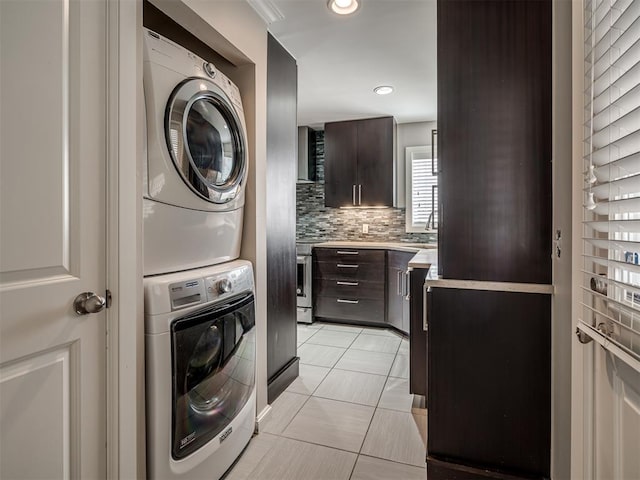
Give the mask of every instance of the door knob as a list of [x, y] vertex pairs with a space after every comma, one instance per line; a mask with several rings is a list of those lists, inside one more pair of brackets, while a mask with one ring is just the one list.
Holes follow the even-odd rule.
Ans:
[[83, 292], [76, 297], [73, 304], [75, 312], [79, 315], [84, 315], [92, 313], [98, 313], [106, 307], [107, 302], [105, 298], [93, 292]]

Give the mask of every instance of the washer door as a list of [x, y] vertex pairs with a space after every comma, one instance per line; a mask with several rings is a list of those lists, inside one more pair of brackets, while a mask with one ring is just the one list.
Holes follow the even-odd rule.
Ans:
[[173, 162], [181, 176], [190, 189], [200, 197], [212, 203], [223, 204], [232, 200], [240, 193], [245, 176], [247, 165], [245, 137], [241, 123], [230, 101], [224, 92], [212, 82], [201, 78], [190, 78], [178, 85], [170, 96], [165, 115], [165, 134], [168, 148]]
[[175, 321], [171, 323], [172, 353], [172, 457], [177, 460], [184, 458], [197, 450], [219, 434], [227, 436], [233, 432], [223, 432], [248, 401], [254, 389], [255, 381], [255, 311], [253, 294], [249, 293]]

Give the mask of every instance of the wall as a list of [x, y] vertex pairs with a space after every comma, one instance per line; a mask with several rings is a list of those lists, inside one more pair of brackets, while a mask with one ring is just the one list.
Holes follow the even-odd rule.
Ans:
[[571, 210], [572, 206], [572, 152], [571, 135], [572, 107], [571, 90], [572, 86], [571, 69], [571, 3], [559, 0], [554, 0], [553, 5], [553, 148], [553, 230], [562, 232], [560, 257], [554, 256], [553, 263], [553, 282], [555, 290], [552, 306], [552, 449], [551, 466], [552, 478], [558, 480], [571, 478], [571, 346], [573, 335], [571, 319], [571, 292], [572, 258], [571, 254], [572, 228]]
[[[337, 240], [378, 241], [436, 242], [436, 234], [405, 233], [405, 208], [362, 208], [344, 209], [324, 207], [324, 131], [317, 131], [316, 138], [317, 183], [298, 184], [296, 188], [297, 202], [296, 214], [297, 220], [296, 235], [298, 239]], [[433, 125], [425, 122], [425, 124], [406, 124], [414, 127], [405, 129], [403, 124], [398, 126], [398, 151], [402, 150], [399, 163], [404, 165], [404, 148], [411, 145], [430, 144], [430, 128], [421, 128], [420, 125]], [[369, 234], [362, 233], [362, 224], [369, 224]], [[404, 167], [398, 176], [401, 178], [404, 192]], [[429, 132], [423, 137], [419, 137], [419, 130]]]
[[397, 167], [396, 184], [398, 199], [396, 206], [399, 208], [405, 208], [406, 204], [406, 162], [405, 153], [406, 147], [431, 145], [431, 133], [432, 129], [436, 129], [436, 122], [417, 122], [397, 125], [397, 155]]

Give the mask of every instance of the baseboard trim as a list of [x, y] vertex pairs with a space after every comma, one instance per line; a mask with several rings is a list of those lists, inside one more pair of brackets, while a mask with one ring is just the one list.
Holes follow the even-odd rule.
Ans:
[[257, 415], [256, 419], [254, 432], [257, 434], [261, 432], [261, 426], [263, 426], [265, 422], [269, 419], [272, 413], [272, 406], [268, 405]]
[[270, 404], [299, 376], [299, 357], [294, 357], [277, 373], [268, 381], [268, 403]]
[[464, 465], [438, 459], [428, 455], [426, 460], [427, 476], [430, 480], [548, 480], [548, 477], [543, 476], [509, 473]]

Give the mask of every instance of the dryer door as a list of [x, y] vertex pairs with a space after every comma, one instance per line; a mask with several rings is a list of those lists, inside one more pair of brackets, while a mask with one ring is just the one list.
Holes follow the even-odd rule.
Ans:
[[225, 93], [212, 82], [201, 78], [190, 78], [178, 85], [170, 97], [165, 116], [165, 132], [168, 148], [173, 161], [182, 178], [194, 193], [212, 203], [223, 204], [233, 200], [240, 192], [246, 176], [247, 164], [245, 134], [235, 109]]

